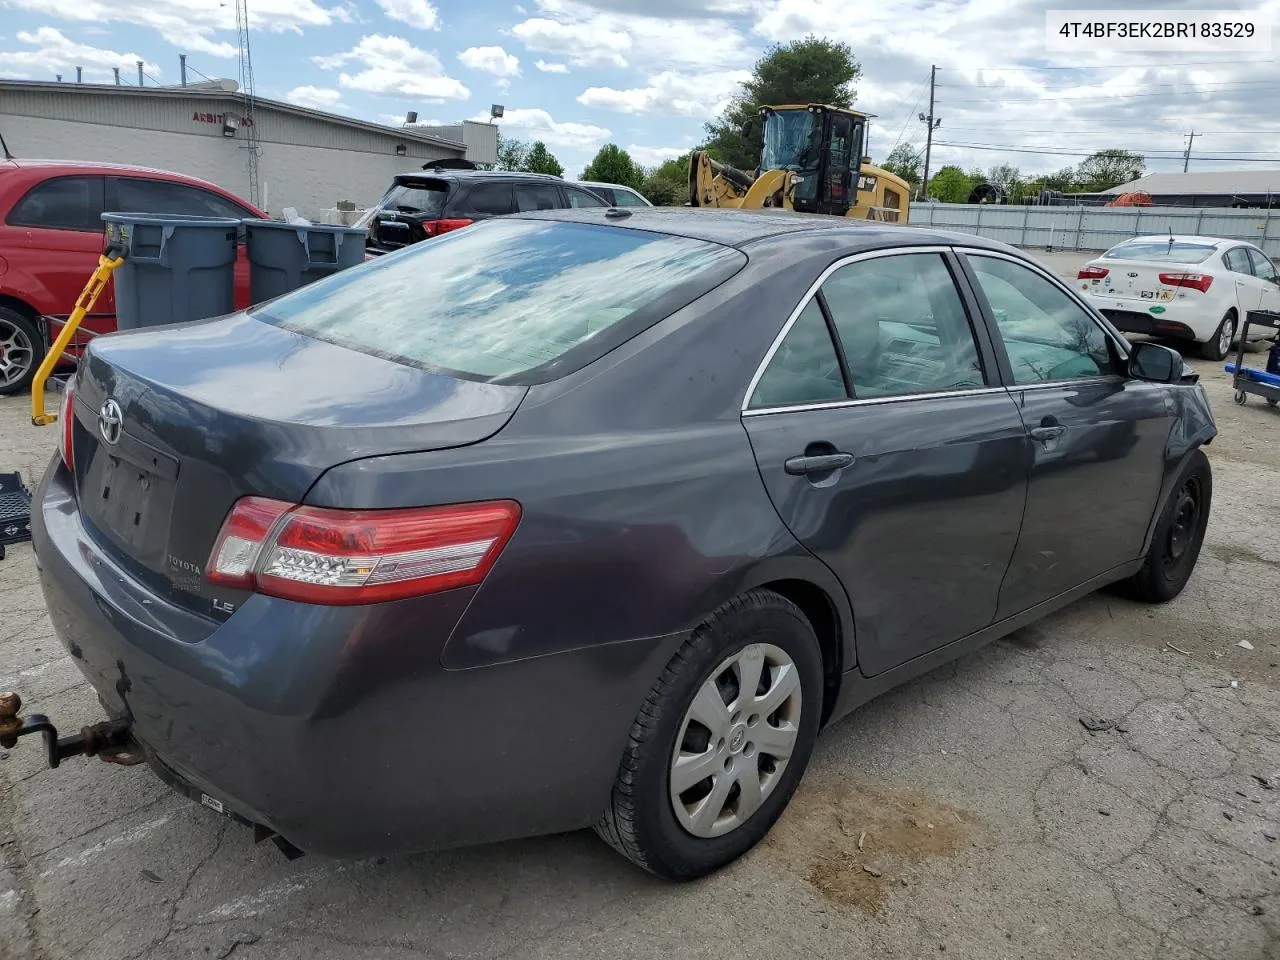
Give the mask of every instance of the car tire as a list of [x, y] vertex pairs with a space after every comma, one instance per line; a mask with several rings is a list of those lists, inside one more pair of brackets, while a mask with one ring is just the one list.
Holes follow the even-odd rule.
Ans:
[[[1194, 569], [1201, 549], [1210, 514], [1212, 499], [1212, 471], [1207, 457], [1201, 449], [1196, 449], [1178, 475], [1171, 494], [1163, 509], [1142, 567], [1137, 574], [1124, 583], [1132, 598], [1151, 603], [1163, 603], [1172, 600], [1182, 592]], [[1189, 505], [1188, 496], [1195, 502]]]
[[1200, 351], [1203, 358], [1212, 361], [1221, 361], [1228, 355], [1235, 340], [1237, 321], [1236, 313], [1234, 309], [1228, 311], [1216, 329], [1210, 340], [1200, 345]]
[[[820, 727], [824, 686], [822, 653], [812, 626], [798, 607], [774, 592], [758, 588], [728, 602], [699, 626], [671, 659], [645, 700], [633, 724], [608, 806], [594, 829], [614, 849], [647, 872], [670, 881], [694, 880], [719, 870], [749, 851], [768, 833], [789, 802], [807, 766]], [[736, 685], [760, 663], [756, 700], [767, 707], [786, 690], [792, 690], [776, 711], [764, 716], [751, 714]], [[674, 767], [683, 757], [692, 777], [706, 768], [707, 776], [672, 794]], [[772, 750], [780, 752], [779, 737], [793, 736], [786, 759], [780, 763], [763, 739], [756, 745], [753, 735], [773, 741]], [[710, 696], [719, 696], [725, 723], [715, 732], [698, 718], [720, 716]], [[741, 784], [758, 784], [744, 793]]]
[[38, 325], [26, 316], [10, 308], [0, 307], [0, 395], [8, 395], [20, 392], [29, 386], [45, 355], [46, 350], [45, 341]]

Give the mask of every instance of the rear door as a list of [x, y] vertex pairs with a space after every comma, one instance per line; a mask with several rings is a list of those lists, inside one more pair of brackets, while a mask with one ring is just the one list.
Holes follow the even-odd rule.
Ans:
[[514, 189], [517, 210], [521, 212], [564, 208], [566, 204], [556, 184], [549, 182], [545, 183], [527, 182], [515, 182]]
[[1171, 417], [1164, 385], [1127, 379], [1119, 346], [1066, 287], [1049, 273], [1002, 254], [970, 250], [963, 255], [994, 332], [999, 362], [1026, 427], [1032, 457], [1025, 512], [1016, 549], [1000, 594], [998, 618], [1004, 618], [1078, 586], [1139, 555], [1159, 494]]
[[[102, 176], [61, 176], [44, 180], [33, 187], [14, 205], [6, 219], [11, 246], [2, 251], [14, 272], [35, 277], [46, 292], [46, 301], [34, 304], [42, 312], [59, 319], [69, 317], [79, 296], [97, 265], [104, 243], [104, 225], [100, 217], [104, 209], [105, 182]], [[82, 326], [98, 332], [114, 329], [114, 300], [112, 285], [108, 285]]]
[[[1260, 293], [1260, 309], [1280, 312], [1280, 277], [1271, 259], [1259, 249], [1250, 247], [1248, 252], [1255, 276], [1261, 281], [1262, 285]], [[1242, 316], [1241, 325], [1245, 320]]]
[[465, 198], [459, 201], [455, 212], [460, 217], [477, 220], [514, 213], [516, 209], [511, 182], [507, 181], [483, 182], [473, 185]]
[[[108, 179], [108, 202], [114, 210], [197, 217], [223, 217], [235, 219], [255, 218], [256, 214], [246, 208], [210, 191], [191, 185], [172, 181], [132, 177], [113, 177]], [[249, 266], [246, 253], [245, 232], [243, 228], [239, 232], [235, 280], [235, 303], [238, 310], [250, 306]]]
[[1236, 245], [1226, 250], [1221, 259], [1236, 287], [1236, 298], [1239, 310], [1238, 329], [1243, 327], [1245, 313], [1250, 310], [1259, 309], [1263, 296], [1263, 283], [1254, 273], [1254, 268], [1250, 260], [1248, 248], [1242, 245]]
[[941, 248], [913, 248], [858, 255], [834, 264], [789, 322], [749, 387], [742, 417], [774, 506], [794, 535], [833, 570], [846, 587], [855, 613], [859, 664], [865, 675], [877, 674], [990, 624], [996, 612], [1000, 584], [1015, 546], [1024, 505], [1030, 446], [1015, 404], [998, 380], [985, 329], [975, 325], [976, 305], [957, 285], [954, 257]]

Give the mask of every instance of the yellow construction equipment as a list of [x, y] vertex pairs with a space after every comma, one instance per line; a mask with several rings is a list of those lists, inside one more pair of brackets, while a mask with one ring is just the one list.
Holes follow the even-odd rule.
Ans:
[[74, 309], [51, 346], [36, 373], [31, 384], [32, 408], [32, 424], [38, 426], [50, 425], [58, 420], [58, 414], [45, 412], [44, 403], [44, 389], [47, 380], [86, 315], [92, 308], [100, 296], [115, 269], [124, 264], [124, 248], [116, 243], [111, 243], [100, 256], [98, 265], [77, 300]]
[[[910, 186], [905, 180], [873, 164], [863, 155], [868, 114], [823, 104], [766, 106], [760, 109], [763, 126], [763, 145], [757, 171], [746, 172], [714, 160], [704, 150], [692, 153], [689, 175], [689, 205], [754, 209], [773, 207], [811, 213], [903, 223], [908, 222]], [[755, 122], [749, 121], [741, 132], [748, 137]]]

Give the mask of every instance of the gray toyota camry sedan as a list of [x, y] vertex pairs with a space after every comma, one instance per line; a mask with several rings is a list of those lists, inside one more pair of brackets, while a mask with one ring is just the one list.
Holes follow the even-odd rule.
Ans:
[[1154, 603], [1174, 598], [1193, 573], [1211, 508], [1211, 470], [1202, 449], [1217, 432], [1204, 392], [1173, 350], [1127, 341], [1063, 283], [1016, 249], [968, 235], [781, 212], [600, 208], [532, 213], [486, 221], [407, 248], [229, 317], [95, 338], [67, 395], [62, 445], [35, 496], [33, 538], [54, 627], [105, 707], [103, 723], [57, 742], [52, 718], [18, 717], [9, 697], [0, 740], [41, 729], [53, 764], [76, 753], [147, 765], [173, 787], [285, 850], [352, 858], [592, 827], [627, 859], [661, 877], [687, 880], [723, 867], [762, 840], [798, 788], [819, 732], [875, 695], [1105, 586]]

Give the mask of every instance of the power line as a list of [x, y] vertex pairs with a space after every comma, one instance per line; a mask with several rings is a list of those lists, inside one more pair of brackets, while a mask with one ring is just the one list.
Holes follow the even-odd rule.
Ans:
[[915, 102], [908, 113], [905, 121], [890, 153], [901, 143], [904, 135], [913, 115], [917, 113], [920, 102], [923, 96], [925, 86], [930, 82], [927, 78], [919, 84], [919, 92]]
[[[1080, 72], [1119, 69], [1129, 69], [1139, 67], [1172, 67], [1214, 65], [1221, 65], [1233, 66], [1252, 63], [1261, 64], [1274, 63], [1274, 58], [1263, 60], [1241, 60], [1237, 58], [1222, 60], [1206, 60], [1169, 63], [1158, 61], [1149, 61], [1119, 64], [1107, 64], [1092, 66], [1058, 65], [987, 67], [978, 68], [973, 71], [978, 73], [991, 72], [1024, 72], [1070, 70]], [[964, 69], [943, 67], [942, 70], [957, 71]]]
[[[1120, 99], [1194, 96], [1198, 94], [1220, 94], [1236, 92], [1230, 89], [1206, 89], [1210, 84], [1188, 84], [1196, 89], [1169, 91], [1158, 93], [1107, 94], [1087, 94], [1079, 96], [1065, 96], [1022, 98], [999, 98], [998, 104], [1059, 102], [1070, 101], [1106, 101]], [[946, 100], [948, 105], [970, 103], [993, 104], [992, 98]]]
[[[969, 150], [1018, 153], [1050, 156], [1089, 157], [1100, 151], [1075, 151], [1052, 148], [1036, 148], [989, 144], [935, 141], [936, 145]], [[1280, 157], [1267, 158], [1234, 156], [1191, 156], [1192, 160], [1216, 162], [1252, 162], [1280, 164]], [[1183, 151], [1148, 151], [1144, 153], [1131, 153], [1144, 159], [1161, 160], [1179, 159], [1183, 157]]]
[[[1173, 82], [1161, 83], [1150, 83], [1139, 81], [1119, 85], [1144, 89], [1154, 87], [1180, 87], [1188, 85], [1201, 86], [1222, 86], [1277, 85], [1277, 80], [1249, 80], [1195, 81], [1187, 79]], [[938, 84], [939, 88], [966, 89], [974, 88], [987, 89], [1014, 89], [1005, 84], [963, 83], [959, 84]], [[1044, 89], [1070, 89], [1091, 85], [1087, 83], [1076, 83], [1074, 84], [1048, 84], [1042, 85]]]

